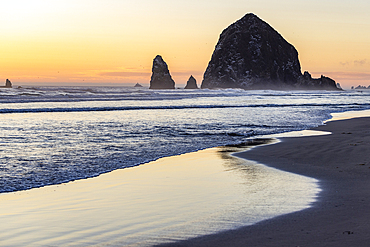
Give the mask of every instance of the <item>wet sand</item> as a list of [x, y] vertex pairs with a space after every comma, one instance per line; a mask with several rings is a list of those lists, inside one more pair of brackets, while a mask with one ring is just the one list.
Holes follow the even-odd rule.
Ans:
[[231, 156], [230, 152], [245, 150], [238, 147], [219, 147], [176, 156], [163, 158], [140, 166], [118, 170], [92, 178], [80, 180], [64, 184], [17, 192], [0, 194], [0, 246], [150, 246], [154, 244], [190, 238], [253, 224], [259, 221], [306, 208], [314, 201], [319, 190], [317, 180], [285, 172], [243, 159]]
[[314, 246], [333, 246], [337, 247], [360, 246], [370, 246], [370, 117], [329, 122], [315, 129], [322, 131], [331, 131], [331, 135], [291, 138], [282, 138], [280, 143], [255, 148], [249, 151], [237, 154], [240, 157], [259, 162], [275, 168], [318, 179], [323, 190], [319, 195], [318, 201], [314, 203], [311, 208], [260, 222], [254, 225], [213, 235], [196, 238], [172, 244], [165, 246]]

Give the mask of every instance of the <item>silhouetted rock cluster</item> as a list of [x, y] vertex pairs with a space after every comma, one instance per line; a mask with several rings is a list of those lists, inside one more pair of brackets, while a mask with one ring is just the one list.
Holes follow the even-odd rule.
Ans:
[[302, 76], [297, 50], [289, 43], [275, 30], [268, 24], [253, 14], [248, 14], [224, 30], [221, 34], [205, 73], [201, 88], [233, 88], [256, 89], [329, 89], [333, 90], [337, 89], [335, 81], [327, 77], [323, 76], [317, 79], [313, 79], [307, 71]]
[[310, 73], [306, 71], [305, 71], [302, 77], [300, 78], [295, 86], [296, 87], [300, 89], [314, 89], [331, 90], [335, 90], [335, 89], [339, 90], [341, 88], [338, 88], [336, 82], [330, 78], [322, 75], [321, 76], [320, 78], [312, 78]]
[[362, 90], [365, 89], [370, 89], [370, 86], [367, 87], [365, 86], [360, 85], [355, 88], [353, 86], [352, 89]]
[[198, 89], [197, 82], [196, 84], [196, 79], [191, 75], [187, 82], [187, 83], [184, 89]]
[[0, 86], [2, 88], [12, 88], [12, 84], [10, 80], [8, 79], [6, 79], [5, 86]]
[[150, 84], [150, 89], [175, 89], [175, 83], [170, 74], [167, 65], [160, 55], [158, 55], [153, 59], [152, 74]]

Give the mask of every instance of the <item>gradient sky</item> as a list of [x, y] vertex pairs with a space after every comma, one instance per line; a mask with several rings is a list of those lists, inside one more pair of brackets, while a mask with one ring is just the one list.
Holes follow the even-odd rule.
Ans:
[[346, 88], [359, 85], [370, 85], [370, 0], [282, 0], [278, 1], [266, 0], [130, 0], [20, 0], [4, 1], [0, 0], [0, 34], [0, 85], [7, 77], [16, 85], [109, 85], [113, 86], [130, 85], [138, 82], [144, 85], [149, 85], [153, 58], [158, 54], [162, 55], [168, 66], [177, 86], [183, 86], [191, 74], [201, 83], [203, 75], [222, 30], [248, 13], [254, 13], [273, 27], [298, 50], [302, 71], [308, 70], [313, 76], [317, 77], [323, 74], [334, 79]]

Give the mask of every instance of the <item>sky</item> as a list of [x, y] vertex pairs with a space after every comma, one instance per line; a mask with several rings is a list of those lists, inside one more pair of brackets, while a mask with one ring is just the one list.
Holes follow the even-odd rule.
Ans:
[[191, 74], [195, 77], [199, 86], [221, 31], [248, 13], [254, 13], [268, 23], [298, 50], [302, 71], [308, 71], [316, 78], [322, 74], [332, 78], [341, 84], [343, 88], [360, 85], [370, 86], [370, 1], [366, 0], [225, 0], [51, 0], [0, 0], [1, 13], [0, 18], [0, 84], [8, 78], [16, 85], [67, 85], [128, 86], [139, 83], [145, 86], [149, 85], [152, 63], [156, 55], [162, 55], [177, 86], [184, 86]]

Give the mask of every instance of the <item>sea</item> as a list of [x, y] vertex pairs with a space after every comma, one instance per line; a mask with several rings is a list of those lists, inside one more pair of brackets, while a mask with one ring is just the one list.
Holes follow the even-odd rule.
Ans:
[[248, 91], [240, 89], [198, 90], [150, 90], [145, 88], [123, 87], [25, 87], [10, 89], [6, 88], [0, 89], [0, 193], [24, 190], [93, 177], [118, 169], [136, 166], [164, 157], [177, 155], [229, 144], [239, 144], [255, 138], [278, 133], [307, 129], [321, 125], [331, 117], [331, 113], [370, 109], [370, 91], [272, 91], [268, 90]]

